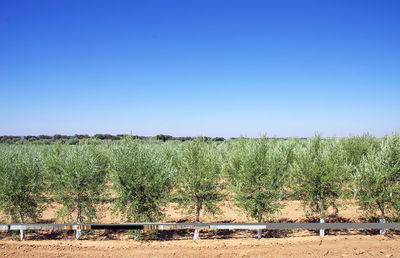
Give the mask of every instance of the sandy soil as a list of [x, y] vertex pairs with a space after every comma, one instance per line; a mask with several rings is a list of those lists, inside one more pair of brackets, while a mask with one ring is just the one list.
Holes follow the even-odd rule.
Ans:
[[[150, 238], [149, 233], [142, 233], [142, 241], [134, 241], [132, 232], [95, 231], [84, 234], [81, 240], [75, 241], [73, 232], [26, 232], [26, 240], [18, 242], [18, 235], [9, 233], [0, 235], [0, 255], [10, 257], [109, 257], [126, 256], [141, 257], [145, 256], [156, 257], [266, 257], [355, 257], [400, 257], [400, 236], [397, 232], [382, 236], [369, 231], [331, 231], [328, 236], [318, 237], [318, 231], [308, 230], [265, 231], [261, 240], [256, 240], [256, 232], [243, 230], [231, 231], [201, 231], [200, 240], [192, 241], [193, 232], [189, 230], [181, 231], [165, 231], [156, 236], [157, 240], [145, 240]], [[247, 218], [245, 214], [234, 207], [232, 201], [227, 201], [222, 208], [223, 213], [216, 216], [204, 216], [202, 221], [213, 222], [253, 222], [254, 220]], [[307, 220], [299, 201], [286, 201], [286, 207], [276, 216], [269, 221], [303, 221]], [[165, 221], [193, 221], [193, 218], [178, 210], [175, 205], [170, 205], [166, 211], [167, 215]], [[359, 221], [357, 207], [352, 204], [340, 209], [339, 215], [340, 221]], [[62, 222], [56, 219], [56, 206], [47, 210], [43, 215], [43, 221], [51, 223]], [[106, 207], [104, 215], [98, 222], [108, 223], [124, 221], [119, 217], [111, 215], [110, 210]]]
[[[236, 207], [233, 200], [228, 200], [220, 207], [222, 212], [216, 215], [205, 214], [201, 214], [202, 221], [207, 222], [256, 222], [256, 220], [246, 216], [246, 213]], [[274, 216], [266, 220], [271, 221], [278, 221], [282, 220], [293, 221], [302, 221], [306, 218], [305, 213], [301, 205], [300, 201], [282, 201], [285, 206], [281, 211]], [[176, 222], [181, 221], [194, 222], [194, 217], [187, 214], [182, 210], [177, 208], [176, 204], [171, 204], [167, 206], [165, 213], [166, 215], [164, 222]], [[357, 206], [351, 203], [347, 203], [346, 206], [342, 205], [339, 210], [339, 217], [356, 222], [360, 220], [358, 217], [360, 213], [357, 209]], [[125, 219], [123, 217], [113, 214], [111, 204], [107, 204], [102, 207], [103, 209], [102, 215], [97, 222], [104, 223], [119, 223]], [[56, 218], [56, 212], [58, 205], [53, 204], [53, 206], [44, 212], [42, 218], [42, 222], [55, 223], [63, 223], [63, 221]], [[332, 213], [334, 211], [328, 211]]]
[[196, 240], [146, 241], [121, 240], [117, 241], [110, 240], [102, 241], [84, 240], [80, 241], [68, 240], [18, 241], [4, 240], [0, 242], [0, 256], [19, 257], [25, 256], [36, 257], [124, 257], [128, 256], [135, 257], [170, 257], [174, 256], [183, 257], [324, 257], [400, 257], [400, 237], [364, 236], [354, 236], [328, 236], [322, 237], [316, 236], [280, 238], [282, 239], [267, 238], [259, 240], [253, 239], [228, 239], [222, 240], [218, 239]]

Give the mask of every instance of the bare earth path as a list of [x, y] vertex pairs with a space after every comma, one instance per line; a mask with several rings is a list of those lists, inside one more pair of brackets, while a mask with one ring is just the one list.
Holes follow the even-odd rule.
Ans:
[[254, 257], [377, 257], [400, 257], [400, 237], [366, 236], [353, 235], [349, 236], [327, 236], [322, 238], [318, 236], [292, 237], [275, 239], [271, 238], [258, 240], [254, 239], [210, 239], [193, 241], [193, 240], [151, 241], [115, 240], [84, 240], [80, 241], [68, 240], [19, 241], [11, 240], [0, 241], [0, 255], [10, 257], [78, 257], [156, 257]]

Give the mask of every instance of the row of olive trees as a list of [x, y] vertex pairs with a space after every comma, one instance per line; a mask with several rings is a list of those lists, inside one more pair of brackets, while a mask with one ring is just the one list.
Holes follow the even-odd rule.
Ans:
[[104, 145], [93, 145], [73, 146], [57, 145], [47, 148], [28, 146], [9, 146], [0, 148], [1, 155], [0, 170], [0, 206], [5, 217], [13, 222], [37, 221], [45, 207], [54, 201], [61, 207], [57, 213], [59, 217], [67, 221], [81, 223], [91, 221], [98, 218], [98, 207], [110, 198], [109, 189], [109, 181], [116, 195], [114, 204], [115, 211], [125, 216], [127, 220], [142, 221], [154, 221], [161, 217], [161, 208], [168, 200], [171, 187], [172, 177], [164, 163], [152, 149], [128, 138], [121, 144], [114, 148]]
[[[1, 146], [0, 151], [1, 156], [0, 165], [0, 207], [4, 215], [13, 222], [37, 221], [45, 207], [54, 201], [59, 204], [58, 216], [66, 221], [81, 223], [91, 221], [98, 218], [98, 208], [107, 200], [114, 197], [114, 211], [124, 216], [127, 221], [157, 221], [163, 219], [163, 210], [166, 204], [172, 200], [188, 210], [188, 213], [194, 213], [199, 222], [201, 209], [215, 213], [218, 209], [215, 202], [222, 200], [224, 195], [220, 190], [220, 166], [216, 149], [216, 143], [208, 142], [202, 138], [176, 145], [172, 144], [161, 147], [159, 143], [150, 144], [127, 137], [121, 143], [108, 145], [98, 145], [92, 144], [77, 146], [56, 145], [51, 147], [25, 146]], [[110, 196], [110, 192], [116, 196]]]
[[97, 218], [98, 209], [105, 200], [115, 197], [114, 210], [124, 216], [127, 221], [162, 221], [165, 205], [171, 201], [176, 202], [199, 221], [202, 212], [218, 213], [219, 202], [225, 199], [229, 191], [233, 193], [239, 207], [245, 210], [249, 215], [260, 223], [283, 207], [281, 199], [290, 197], [300, 199], [307, 210], [324, 220], [329, 207], [339, 210], [337, 200], [351, 196], [349, 192], [355, 189], [360, 207], [370, 215], [375, 215], [378, 209], [384, 219], [387, 215], [399, 216], [400, 145], [399, 136], [395, 134], [383, 139], [382, 145], [375, 139], [367, 136], [333, 140], [322, 139], [319, 135], [308, 141], [293, 139], [284, 141], [263, 137], [259, 139], [238, 139], [219, 143], [207, 141], [203, 138], [181, 143], [173, 142], [164, 143], [134, 140], [128, 137], [118, 144], [69, 146], [59, 145], [49, 147], [41, 146], [0, 146], [0, 207], [5, 215], [13, 221], [36, 221], [45, 207], [53, 200], [60, 204], [59, 216], [70, 221], [85, 222]]
[[235, 151], [231, 156], [227, 171], [234, 190], [238, 205], [246, 210], [250, 216], [261, 222], [264, 215], [272, 215], [282, 207], [282, 191], [302, 201], [303, 205], [309, 214], [319, 214], [320, 220], [324, 222], [328, 208], [334, 208], [336, 215], [338, 211], [338, 199], [350, 199], [352, 189], [356, 189], [356, 201], [367, 217], [380, 217], [384, 219], [389, 215], [398, 219], [400, 214], [400, 135], [394, 134], [383, 139], [380, 147], [377, 140], [368, 136], [347, 138], [338, 140], [324, 140], [318, 135], [307, 142], [293, 141], [282, 141], [278, 142], [264, 138], [247, 141], [243, 139], [236, 142]]
[[75, 215], [75, 221], [80, 223], [85, 219], [93, 219], [96, 215], [96, 204], [100, 203], [104, 196], [104, 189], [107, 173], [107, 157], [92, 146], [79, 146], [69, 147], [58, 145], [48, 149], [43, 147], [27, 146], [9, 146], [0, 148], [0, 207], [5, 218], [15, 222], [37, 221], [47, 205], [54, 201], [62, 205], [57, 214], [64, 219]]

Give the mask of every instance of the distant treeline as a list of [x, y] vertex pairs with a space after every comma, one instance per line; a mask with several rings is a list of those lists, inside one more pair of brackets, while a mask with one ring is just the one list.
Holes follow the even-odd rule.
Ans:
[[[47, 135], [31, 136], [33, 135], [24, 136], [0, 136], [0, 143], [13, 144], [35, 143], [38, 144], [46, 144], [63, 143], [67, 144], [74, 145], [78, 144], [81, 140], [85, 141], [90, 139], [105, 140], [116, 141], [120, 140], [129, 135], [123, 134], [112, 135], [110, 134], [96, 134], [92, 136], [85, 134], [76, 134], [72, 136], [56, 134], [52, 136]], [[130, 135], [134, 139], [155, 139], [160, 140], [164, 142], [171, 140], [182, 141], [190, 141], [196, 138], [187, 136], [185, 137], [174, 137], [170, 135], [159, 134], [155, 136], [146, 136]], [[225, 141], [225, 138], [221, 137], [202, 137], [207, 140], [214, 141]]]

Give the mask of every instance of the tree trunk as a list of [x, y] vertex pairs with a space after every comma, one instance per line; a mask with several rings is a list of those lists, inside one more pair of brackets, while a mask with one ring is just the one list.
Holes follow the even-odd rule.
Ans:
[[[258, 229], [257, 231], [257, 235], [258, 239], [261, 239], [262, 237], [262, 229]], [[258, 216], [258, 223], [261, 223], [262, 221], [262, 216], [260, 213]]]
[[78, 205], [77, 208], [77, 215], [76, 220], [78, 224], [81, 224], [82, 220], [81, 209], [82, 209], [80, 205]]
[[[200, 216], [201, 206], [202, 205], [198, 204], [196, 206], [196, 223], [199, 223], [200, 221]], [[195, 229], [194, 236], [193, 235], [193, 240], [197, 240], [199, 237], [199, 229]]]
[[334, 202], [333, 204], [334, 212], [334, 216], [337, 216], [339, 212], [338, 208]]
[[[379, 209], [381, 210], [381, 214], [382, 216], [379, 220], [380, 223], [386, 223], [385, 217], [385, 213], [384, 204], [383, 205], [379, 205]], [[381, 235], [385, 235], [386, 234], [386, 230], [387, 229], [384, 228], [380, 229], [380, 233]]]
[[200, 205], [197, 205], [196, 208], [196, 223], [200, 222], [200, 213], [201, 209]]
[[[319, 195], [319, 202], [320, 218], [320, 223], [325, 223], [325, 217], [324, 202], [323, 197], [322, 199]], [[320, 236], [324, 236], [325, 234], [325, 229], [320, 229]]]
[[358, 190], [355, 186], [354, 189], [353, 199], [356, 199], [358, 192]]
[[[81, 207], [79, 204], [77, 207], [77, 219], [76, 217], [77, 224], [81, 224], [82, 220], [81, 211]], [[79, 240], [81, 236], [81, 229], [77, 229], [76, 232], [76, 239]]]
[[[25, 220], [24, 212], [22, 210], [20, 213], [20, 219], [22, 224], [24, 224]], [[22, 228], [20, 231], [20, 240], [22, 241], [24, 238], [24, 231]]]
[[20, 240], [22, 241], [24, 238], [24, 230], [21, 229], [20, 232]]
[[22, 224], [26, 223], [25, 222], [25, 218], [24, 213], [23, 211], [20, 211], [20, 219]]

